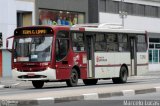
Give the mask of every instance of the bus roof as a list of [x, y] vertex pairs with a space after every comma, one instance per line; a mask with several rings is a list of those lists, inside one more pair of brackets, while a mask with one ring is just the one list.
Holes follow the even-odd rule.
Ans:
[[36, 27], [39, 28], [54, 28], [52, 29], [57, 28], [71, 28], [69, 26], [55, 25], [33, 25], [33, 26], [19, 27], [15, 29], [27, 29]]
[[143, 34], [147, 32], [143, 30], [142, 30], [126, 29], [119, 25], [120, 26], [114, 26], [116, 25], [112, 26], [102, 27], [97, 27], [96, 25], [92, 25], [91, 23], [91, 25], [85, 24], [84, 25], [78, 24], [79, 25], [75, 25], [71, 27], [72, 26], [67, 26], [55, 25], [51, 26], [45, 25], [39, 25], [24, 27], [20, 27], [16, 29], [25, 29], [37, 27], [42, 28], [47, 27], [45, 28], [59, 29], [59, 28], [61, 29], [65, 29], [73, 31], [80, 31], [95, 32], [104, 32], [119, 33], [136, 33]]
[[136, 33], [143, 34], [147, 31], [136, 30], [130, 29], [115, 29], [101, 28], [85, 28], [85, 31], [92, 32], [105, 32], [118, 33]]
[[116, 32], [117, 34], [117, 32], [122, 33], [140, 33], [141, 34], [142, 33], [143, 34], [147, 31], [142, 30], [128, 29], [123, 28], [123, 26], [119, 24], [108, 23], [98, 24], [100, 23], [96, 24], [98, 23], [94, 24], [95, 23], [91, 24], [79, 24], [75, 25], [70, 29], [73, 30], [79, 30], [77, 29], [81, 30], [79, 29], [83, 30], [82, 29], [85, 31], [92, 32], [114, 32], [112, 33]]

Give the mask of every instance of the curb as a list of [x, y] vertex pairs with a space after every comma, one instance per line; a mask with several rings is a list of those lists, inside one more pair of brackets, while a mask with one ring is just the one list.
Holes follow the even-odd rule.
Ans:
[[118, 92], [104, 93], [97, 93], [83, 94], [78, 96], [64, 97], [59, 98], [49, 97], [49, 99], [45, 98], [47, 99], [43, 98], [39, 98], [35, 99], [38, 101], [43, 100], [52, 100], [50, 99], [54, 100], [52, 102], [54, 101], [54, 103], [58, 103], [69, 102], [73, 101], [86, 100], [96, 100], [104, 98], [116, 97], [121, 96], [129, 96], [142, 94], [153, 93], [160, 92], [160, 87], [155, 87], [153, 88], [144, 89], [130, 90], [123, 90]]
[[151, 88], [145, 89], [129, 90], [123, 90], [118, 92], [102, 93], [95, 93], [83, 94], [78, 96], [62, 97], [58, 98], [50, 97], [42, 98], [38, 98], [31, 100], [15, 100], [7, 101], [8, 105], [10, 103], [20, 105], [26, 106], [35, 105], [42, 105], [42, 106], [46, 104], [46, 103], [52, 105], [58, 103], [71, 102], [76, 101], [91, 100], [96, 100], [100, 99], [113, 97], [124, 96], [131, 96], [136, 95], [149, 93], [153, 93], [160, 92], [160, 86], [158, 87]]

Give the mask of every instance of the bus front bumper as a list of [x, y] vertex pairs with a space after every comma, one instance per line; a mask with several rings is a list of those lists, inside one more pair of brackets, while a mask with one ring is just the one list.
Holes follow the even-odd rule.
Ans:
[[21, 72], [16, 69], [13, 69], [12, 71], [12, 75], [14, 79], [24, 81], [36, 81], [36, 80], [51, 81], [56, 80], [56, 70], [55, 69], [47, 68], [46, 70], [37, 72]]

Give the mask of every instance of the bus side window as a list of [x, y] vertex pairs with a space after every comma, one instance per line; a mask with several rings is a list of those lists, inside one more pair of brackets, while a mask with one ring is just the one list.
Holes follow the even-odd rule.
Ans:
[[107, 47], [106, 50], [108, 52], [117, 52], [118, 50], [118, 45], [117, 34], [112, 33], [114, 34], [112, 34], [111, 32], [110, 34], [106, 34]]
[[145, 52], [147, 49], [147, 44], [145, 40], [145, 35], [137, 35], [137, 51], [140, 52]]
[[64, 32], [59, 32], [57, 36], [58, 36], [56, 40], [56, 60], [59, 61], [63, 59], [67, 54], [69, 49], [69, 44], [68, 33]]
[[61, 58], [65, 57], [67, 55], [68, 49], [68, 40], [64, 39], [63, 39], [61, 40], [60, 41], [60, 54]]
[[72, 42], [73, 50], [76, 51], [84, 51], [85, 50], [84, 45], [84, 34], [83, 33], [75, 32], [74, 32], [71, 34], [72, 38]]
[[105, 35], [104, 33], [97, 33], [95, 37], [95, 51], [105, 51], [106, 50], [106, 46]]
[[58, 61], [62, 59], [67, 55], [69, 46], [69, 41], [65, 39], [57, 39], [56, 42], [56, 60]]
[[118, 34], [118, 38], [119, 48], [119, 52], [125, 52], [129, 51], [128, 42], [128, 35], [126, 34]]

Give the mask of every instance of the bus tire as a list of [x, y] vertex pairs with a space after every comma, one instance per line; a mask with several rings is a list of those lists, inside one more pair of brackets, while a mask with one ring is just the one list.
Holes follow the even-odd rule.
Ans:
[[98, 79], [84, 79], [83, 82], [85, 85], [96, 85], [98, 81]]
[[124, 66], [122, 66], [120, 70], [120, 74], [118, 78], [112, 78], [113, 83], [117, 83], [115, 84], [120, 83], [126, 83], [127, 82], [128, 72], [126, 67]]
[[66, 83], [68, 87], [72, 87], [77, 86], [78, 80], [78, 74], [77, 70], [73, 68], [70, 75], [70, 79], [67, 80]]
[[32, 81], [32, 85], [37, 89], [39, 89], [43, 87], [44, 83], [44, 81]]

